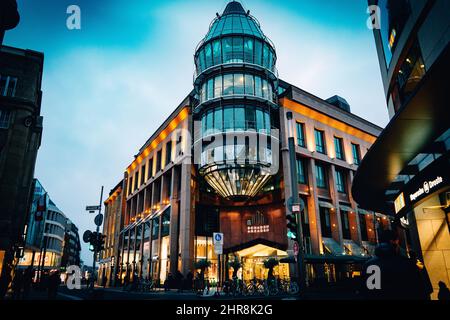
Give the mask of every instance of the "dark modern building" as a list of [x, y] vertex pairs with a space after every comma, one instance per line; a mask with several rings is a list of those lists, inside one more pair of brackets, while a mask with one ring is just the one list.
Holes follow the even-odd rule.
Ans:
[[64, 246], [61, 261], [61, 268], [66, 268], [72, 265], [80, 266], [80, 258], [81, 246], [78, 227], [69, 219], [67, 219], [66, 224], [64, 242]]
[[2, 0], [0, 3], [0, 46], [2, 45], [5, 31], [16, 27], [19, 22], [20, 18], [18, 13], [16, 0]]
[[369, 5], [377, 5], [379, 9], [379, 28], [374, 29], [375, 39], [386, 97], [387, 107], [391, 120], [363, 160], [354, 179], [352, 191], [356, 201], [366, 208], [392, 215], [404, 231], [407, 249], [416, 252], [425, 263], [435, 290], [432, 297], [437, 296], [439, 280], [450, 285], [450, 260], [449, 209], [450, 199], [449, 184], [450, 174], [449, 152], [450, 142], [448, 100], [448, 76], [450, 72], [450, 20], [447, 15], [450, 10], [450, 2], [445, 0], [381, 0], [369, 1]]
[[41, 89], [44, 55], [37, 52], [2, 46], [0, 50], [0, 270], [6, 265], [13, 261], [14, 255], [24, 244], [24, 230], [33, 196], [33, 178], [36, 158], [41, 141], [43, 119], [41, 115], [41, 100], [42, 94]]
[[[228, 261], [238, 258], [243, 263], [237, 275], [245, 281], [255, 278], [263, 279], [268, 275], [263, 262], [272, 256], [282, 262], [274, 270], [280, 278], [296, 277], [295, 266], [287, 262], [293, 260], [293, 241], [287, 237], [286, 215], [291, 209], [292, 185], [298, 184], [304, 238], [301, 242], [306, 254], [308, 284], [334, 282], [353, 277], [359, 273], [358, 265], [372, 255], [377, 239], [377, 230], [390, 227], [390, 221], [384, 216], [358, 206], [350, 192], [353, 176], [361, 160], [383, 129], [353, 114], [346, 100], [337, 96], [324, 100], [279, 79], [276, 67], [277, 56], [274, 44], [265, 36], [258, 21], [237, 2], [233, 1], [212, 22], [206, 35], [196, 48], [194, 56], [195, 63], [194, 88], [142, 147], [126, 170], [121, 189], [122, 203], [113, 205], [120, 208], [123, 222], [120, 232], [117, 271], [122, 280], [127, 275], [153, 278], [157, 282], [164, 282], [169, 273], [194, 271], [195, 262], [206, 259], [212, 263], [206, 274], [210, 281], [219, 281], [229, 277]], [[289, 164], [288, 136], [295, 136], [297, 161], [293, 169]], [[223, 253], [218, 255], [213, 245], [213, 232], [223, 232]], [[295, 171], [296, 181], [290, 181], [291, 170]], [[107, 208], [118, 200], [113, 197], [107, 204]], [[287, 112], [292, 113], [293, 120], [288, 121]]]

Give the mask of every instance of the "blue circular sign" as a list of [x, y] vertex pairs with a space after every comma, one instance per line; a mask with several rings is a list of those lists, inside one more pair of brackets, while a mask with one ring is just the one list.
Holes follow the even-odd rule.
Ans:
[[216, 234], [215, 237], [216, 242], [217, 241], [221, 241], [222, 239], [222, 235], [220, 234]]

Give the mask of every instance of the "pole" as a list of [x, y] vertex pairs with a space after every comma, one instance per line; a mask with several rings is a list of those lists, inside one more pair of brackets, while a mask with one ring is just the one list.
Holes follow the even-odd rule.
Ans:
[[[96, 246], [94, 246], [93, 258], [93, 262], [92, 281], [92, 288], [94, 288], [96, 271], [96, 266], [97, 250]], [[104, 187], [102, 185], [101, 190], [99, 206], [99, 216], [101, 213], [102, 205], [103, 191]], [[98, 225], [97, 224], [96, 229], [97, 234], [98, 234], [100, 230], [100, 226]]]
[[[293, 204], [297, 205], [300, 203], [298, 189], [297, 176], [296, 163], [296, 159], [295, 142], [293, 133], [292, 118], [293, 120], [292, 112], [287, 112], [286, 116], [288, 121], [288, 146], [289, 150], [290, 170], [291, 184], [292, 196]], [[297, 260], [298, 264], [299, 276], [299, 281], [300, 293], [303, 293], [306, 288], [306, 272], [304, 260], [304, 246], [302, 225], [301, 212], [296, 212], [295, 214], [297, 226], [298, 241], [299, 247], [299, 252]]]

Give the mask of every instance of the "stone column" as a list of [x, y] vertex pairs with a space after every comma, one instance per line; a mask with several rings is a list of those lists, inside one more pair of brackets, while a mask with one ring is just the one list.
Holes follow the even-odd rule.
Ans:
[[186, 275], [190, 269], [192, 272], [194, 253], [194, 238], [195, 218], [195, 214], [191, 207], [191, 197], [192, 197], [190, 185], [191, 177], [191, 163], [182, 163], [181, 168], [181, 186], [179, 198], [180, 200], [179, 204], [180, 208], [179, 212], [180, 222], [180, 226], [179, 230], [180, 234], [181, 264], [181, 272]]
[[180, 166], [172, 167], [172, 184], [171, 182], [172, 193], [171, 191], [172, 196], [170, 200], [171, 205], [170, 230], [170, 273], [175, 274], [178, 269], [179, 235], [179, 200], [178, 189], [180, 170]]

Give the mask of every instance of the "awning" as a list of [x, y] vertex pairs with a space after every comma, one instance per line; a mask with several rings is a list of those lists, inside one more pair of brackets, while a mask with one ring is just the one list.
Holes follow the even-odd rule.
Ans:
[[320, 207], [328, 208], [332, 209], [336, 208], [330, 203], [325, 201], [320, 201], [318, 202]]
[[372, 212], [368, 211], [364, 209], [358, 208], [358, 212], [362, 214], [371, 215], [372, 215]]
[[340, 256], [338, 255], [343, 255], [344, 251], [340, 244], [333, 239], [331, 238], [327, 238], [323, 237], [322, 240], [323, 244], [329, 252], [333, 255]]

